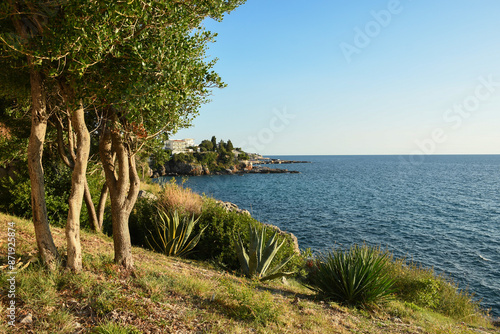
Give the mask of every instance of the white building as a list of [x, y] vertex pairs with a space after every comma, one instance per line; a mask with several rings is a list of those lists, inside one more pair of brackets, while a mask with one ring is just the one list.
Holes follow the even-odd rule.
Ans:
[[188, 152], [188, 147], [193, 146], [195, 146], [195, 142], [194, 139], [188, 138], [180, 140], [167, 140], [165, 143], [165, 149], [171, 150], [173, 154]]

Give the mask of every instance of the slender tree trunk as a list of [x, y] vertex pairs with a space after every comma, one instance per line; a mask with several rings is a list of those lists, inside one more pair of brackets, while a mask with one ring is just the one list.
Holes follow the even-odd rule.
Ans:
[[[45, 198], [44, 177], [42, 162], [43, 148], [46, 132], [48, 118], [43, 78], [41, 73], [35, 69], [32, 56], [28, 56], [27, 61], [30, 71], [30, 84], [32, 105], [31, 110], [31, 131], [28, 144], [28, 168], [31, 184], [31, 199], [33, 215], [33, 221], [38, 249], [44, 263], [50, 270], [55, 269], [59, 256], [53, 240], [49, 225]], [[28, 42], [27, 28], [17, 15], [12, 15], [12, 22], [22, 43]], [[18, 3], [9, 0], [9, 5], [19, 13]]]
[[99, 230], [100, 231], [102, 231], [103, 225], [104, 215], [105, 211], [105, 207], [109, 191], [109, 189], [106, 183], [102, 186], [100, 197], [97, 209], [97, 219]]
[[[102, 232], [102, 220], [100, 224], [92, 199], [88, 183], [86, 179], [84, 186], [84, 198], [88, 213], [89, 217], [89, 223], [93, 231], [98, 232]], [[74, 152], [70, 152], [71, 160], [67, 157], [64, 147], [63, 130], [63, 126], [61, 118], [57, 118], [56, 123], [57, 130], [58, 134], [57, 133], [58, 152], [63, 162], [73, 171], [75, 165], [76, 155]], [[74, 135], [69, 132], [68, 137], [70, 138]], [[69, 127], [68, 132], [72, 131], [72, 127]], [[73, 150], [75, 148], [71, 145]]]
[[33, 216], [33, 220], [38, 248], [43, 261], [50, 269], [54, 269], [58, 258], [58, 253], [52, 237], [49, 225], [45, 198], [44, 177], [42, 162], [43, 147], [47, 125], [47, 116], [45, 95], [42, 77], [40, 73], [32, 69], [30, 75], [32, 105], [31, 118], [32, 123], [28, 146], [28, 167], [31, 184], [31, 197]]
[[88, 184], [87, 180], [84, 185], [84, 200], [87, 208], [87, 212], [89, 216], [89, 222], [92, 230], [96, 232], [101, 232], [102, 230], [102, 223], [99, 222], [97, 214], [92, 198]]
[[86, 176], [86, 172], [90, 148], [90, 135], [85, 124], [84, 115], [84, 109], [82, 103], [72, 114], [72, 120], [77, 137], [76, 157], [74, 162], [74, 166], [72, 174], [72, 185], [70, 197], [68, 202], [69, 206], [68, 217], [66, 226], [67, 252], [68, 258], [67, 263], [67, 267], [75, 271], [80, 271], [82, 268], [82, 259], [80, 237], [80, 218], [82, 203], [86, 186], [88, 190]]
[[[131, 250], [131, 246], [130, 235], [128, 225], [129, 216], [137, 199], [140, 184], [140, 180], [137, 173], [134, 154], [132, 155], [128, 146], [123, 139], [118, 131], [113, 131], [109, 128], [105, 128], [101, 137], [99, 146], [101, 158], [106, 177], [106, 181], [109, 191], [111, 203], [113, 236], [115, 256], [115, 263], [121, 265], [127, 269], [133, 269], [133, 260]], [[113, 153], [116, 153], [116, 160], [113, 159]]]

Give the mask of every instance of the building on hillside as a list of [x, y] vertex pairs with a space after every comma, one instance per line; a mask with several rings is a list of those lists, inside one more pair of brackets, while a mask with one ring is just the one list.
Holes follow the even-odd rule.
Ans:
[[195, 146], [195, 142], [194, 139], [188, 138], [187, 139], [177, 140], [167, 140], [165, 143], [165, 149], [171, 150], [173, 154], [189, 152], [188, 147], [190, 147]]

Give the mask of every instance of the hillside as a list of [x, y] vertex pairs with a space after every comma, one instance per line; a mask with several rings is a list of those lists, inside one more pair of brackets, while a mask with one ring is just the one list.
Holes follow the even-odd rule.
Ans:
[[[5, 319], [9, 299], [4, 293], [0, 305], [4, 320], [0, 323], [0, 332], [15, 333], [499, 333], [496, 329], [475, 328], [463, 322], [458, 322], [428, 311], [413, 310], [395, 302], [375, 311], [366, 311], [347, 308], [319, 300], [308, 290], [293, 281], [284, 284], [277, 282], [262, 284], [215, 269], [210, 264], [172, 258], [139, 248], [132, 249], [137, 269], [133, 272], [124, 272], [114, 265], [112, 240], [108, 237], [82, 231], [82, 240], [84, 271], [77, 275], [62, 269], [50, 274], [42, 268], [36, 257], [36, 245], [31, 222], [0, 214], [2, 230], [1, 249], [2, 264], [6, 263], [6, 239], [8, 222], [14, 222], [15, 228], [17, 268], [16, 283], [16, 320], [25, 324], [17, 322], [14, 328], [8, 326]], [[60, 251], [64, 253], [64, 229], [52, 228], [54, 239]], [[2, 282], [6, 283], [8, 267], [2, 265]]]

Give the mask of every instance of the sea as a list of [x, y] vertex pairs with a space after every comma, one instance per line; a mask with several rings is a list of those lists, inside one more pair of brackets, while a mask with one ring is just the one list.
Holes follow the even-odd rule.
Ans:
[[353, 244], [365, 243], [387, 249], [397, 257], [403, 257], [450, 277], [462, 289], [469, 289], [493, 317], [500, 317], [500, 155], [424, 155], [420, 156], [269, 156], [284, 160], [307, 161], [311, 163], [268, 165], [273, 168], [282, 168], [299, 171], [299, 174], [251, 174], [189, 177], [185, 182], [186, 186], [201, 194], [205, 194], [221, 200], [233, 202], [243, 209], [249, 210], [254, 218], [292, 233], [298, 238], [300, 248], [321, 252], [336, 247], [348, 247]]

